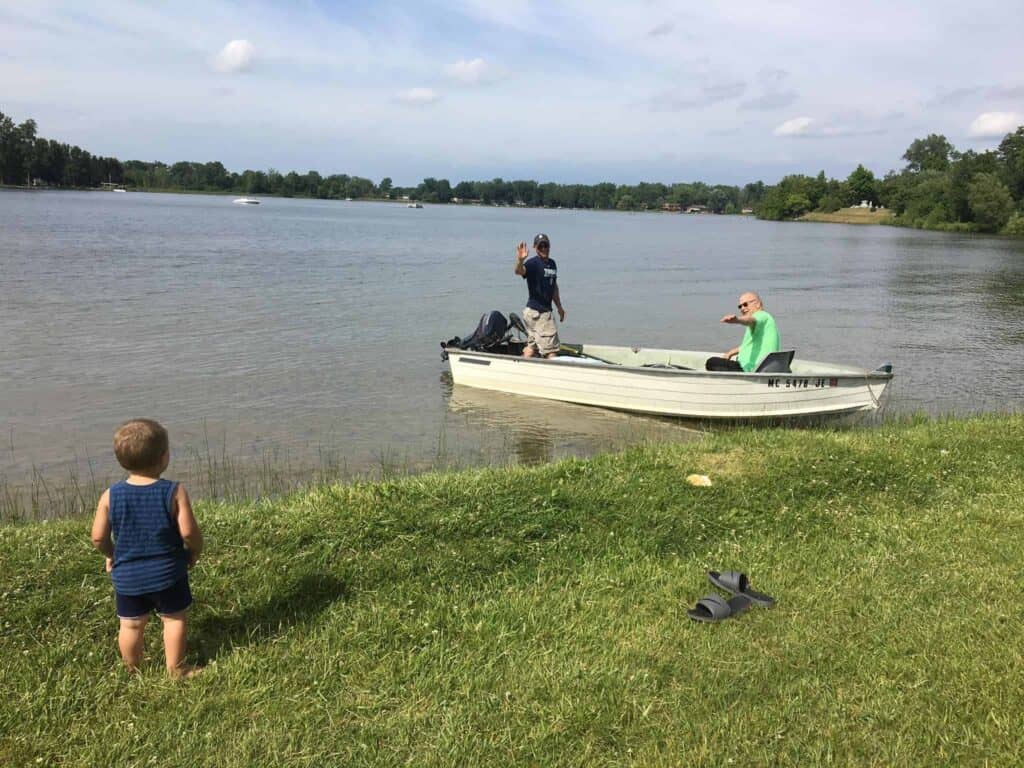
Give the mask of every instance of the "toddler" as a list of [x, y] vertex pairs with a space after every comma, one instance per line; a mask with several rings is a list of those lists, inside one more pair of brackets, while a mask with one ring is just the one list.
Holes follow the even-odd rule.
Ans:
[[162, 621], [166, 668], [173, 677], [190, 676], [195, 670], [185, 665], [187, 611], [192, 602], [187, 571], [201, 555], [203, 541], [187, 492], [179, 483], [161, 478], [170, 460], [168, 433], [158, 422], [148, 419], [134, 419], [119, 426], [114, 437], [114, 451], [120, 465], [129, 473], [126, 479], [111, 486], [100, 498], [91, 531], [92, 544], [106, 556], [106, 570], [111, 573], [120, 623], [118, 642], [123, 661], [129, 670], [136, 671], [141, 661], [144, 645], [144, 631], [154, 608]]

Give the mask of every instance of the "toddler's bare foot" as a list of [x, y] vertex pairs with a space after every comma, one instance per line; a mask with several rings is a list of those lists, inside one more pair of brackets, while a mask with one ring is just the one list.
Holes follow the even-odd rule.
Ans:
[[168, 670], [169, 674], [172, 678], [181, 680], [186, 679], [190, 679], [201, 672], [203, 668], [193, 665], [183, 664]]

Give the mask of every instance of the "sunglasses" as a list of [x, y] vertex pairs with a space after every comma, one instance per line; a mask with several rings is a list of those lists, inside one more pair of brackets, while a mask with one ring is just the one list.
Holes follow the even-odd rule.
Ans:
[[752, 302], [742, 302], [736, 307], [741, 311], [746, 309]]
[[542, 250], [546, 251], [550, 250], [550, 246], [549, 243], [544, 243], [542, 242], [536, 246], [536, 250]]

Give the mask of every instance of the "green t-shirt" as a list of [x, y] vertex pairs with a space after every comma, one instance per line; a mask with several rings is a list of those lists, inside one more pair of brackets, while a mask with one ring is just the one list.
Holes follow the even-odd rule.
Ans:
[[780, 338], [773, 318], [767, 311], [759, 310], [752, 314], [756, 324], [752, 327], [746, 327], [744, 336], [739, 349], [738, 361], [745, 372], [754, 371], [760, 363], [767, 355], [780, 349]]

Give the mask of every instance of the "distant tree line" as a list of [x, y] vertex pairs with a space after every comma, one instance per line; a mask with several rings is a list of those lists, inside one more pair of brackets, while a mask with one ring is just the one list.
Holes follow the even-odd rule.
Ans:
[[35, 121], [29, 119], [19, 125], [0, 112], [0, 184], [72, 188], [97, 187], [106, 182], [144, 191], [188, 191], [254, 194], [327, 199], [405, 199], [434, 203], [460, 202], [493, 205], [631, 210], [660, 210], [665, 204], [682, 207], [700, 205], [714, 213], [736, 213], [759, 204], [767, 188], [761, 181], [743, 187], [694, 183], [617, 185], [609, 182], [591, 185], [544, 183], [528, 180], [461, 181], [454, 185], [447, 179], [425, 178], [417, 187], [397, 187], [387, 176], [376, 184], [370, 179], [342, 174], [323, 176], [315, 171], [282, 173], [276, 170], [246, 170], [241, 173], [228, 171], [221, 162], [178, 162], [170, 164], [92, 156], [81, 148], [37, 137]]
[[796, 218], [810, 211], [833, 212], [863, 201], [892, 210], [894, 223], [920, 228], [1024, 234], [1024, 125], [1005, 137], [996, 150], [958, 152], [944, 136], [933, 134], [913, 142], [903, 156], [906, 166], [879, 179], [861, 164], [844, 180], [826, 178], [823, 171], [816, 176], [789, 175], [772, 187], [758, 181], [742, 187], [693, 183], [618, 185], [606, 182], [592, 185], [545, 183], [528, 180], [461, 181], [453, 186], [448, 179], [426, 178], [416, 187], [399, 187], [386, 177], [376, 184], [368, 178], [350, 175], [249, 170], [238, 173], [229, 171], [219, 162], [149, 162], [94, 156], [80, 148], [37, 136], [36, 123], [30, 119], [18, 124], [0, 112], [0, 184], [81, 188], [110, 183], [145, 191], [188, 191], [256, 194], [327, 199], [405, 199], [427, 202], [637, 211], [700, 205], [713, 213], [736, 213], [750, 208], [761, 218], [775, 220]]
[[17, 125], [12, 119], [0, 112], [0, 184], [25, 185], [39, 184], [61, 187], [95, 187], [104, 182], [123, 183], [124, 170], [121, 162], [115, 158], [94, 156], [78, 147], [37, 136], [37, 128], [34, 120], [29, 119]]
[[879, 180], [860, 164], [845, 181], [826, 179], [824, 171], [815, 176], [788, 175], [776, 185], [767, 189], [756, 212], [762, 218], [776, 220], [795, 218], [811, 211], [831, 212], [866, 201], [873, 206], [883, 206], [892, 212], [895, 224], [927, 229], [1024, 235], [1024, 125], [1004, 137], [996, 150], [958, 152], [945, 136], [934, 134], [914, 141], [903, 155], [906, 165], [901, 171], [892, 170]]

